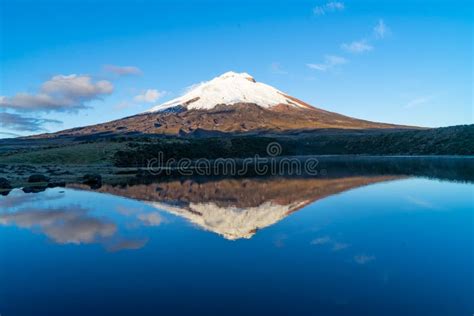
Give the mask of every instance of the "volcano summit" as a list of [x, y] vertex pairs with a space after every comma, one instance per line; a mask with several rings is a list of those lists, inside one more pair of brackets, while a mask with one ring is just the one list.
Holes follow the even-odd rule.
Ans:
[[249, 135], [297, 133], [325, 129], [359, 130], [366, 129], [402, 129], [410, 127], [367, 121], [346, 116], [314, 107], [269, 85], [258, 82], [250, 75], [246, 73], [227, 72], [209, 81], [194, 85], [182, 96], [154, 107], [144, 113], [105, 123], [66, 130], [51, 134], [44, 134], [39, 137], [63, 136], [100, 135], [135, 135], [140, 134], [192, 136], [199, 136], [228, 134], [233, 135], [245, 134]]

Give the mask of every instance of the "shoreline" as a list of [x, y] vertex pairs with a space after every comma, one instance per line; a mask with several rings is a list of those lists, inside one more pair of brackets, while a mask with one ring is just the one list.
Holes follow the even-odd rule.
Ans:
[[[273, 173], [257, 174], [251, 170], [243, 174], [236, 174], [214, 173], [212, 169], [207, 173], [201, 174], [197, 165], [198, 159], [191, 160], [191, 164], [183, 169], [175, 165], [167, 168], [159, 168], [160, 174], [153, 174], [145, 167], [134, 166], [124, 167], [118, 167], [109, 163], [83, 164], [36, 164], [22, 163], [0, 164], [0, 177], [8, 181], [9, 187], [0, 188], [0, 194], [15, 188], [30, 188], [34, 191], [57, 186], [67, 186], [67, 184], [88, 182], [84, 177], [99, 176], [101, 180], [91, 185], [99, 185], [103, 183], [115, 185], [125, 185], [129, 183], [138, 183], [142, 181], [152, 181], [158, 179], [196, 177], [206, 178], [233, 177], [282, 176], [291, 176], [330, 177], [346, 173], [350, 174], [371, 175], [379, 172], [389, 175], [411, 175], [418, 176], [436, 171], [436, 177], [448, 179], [455, 177], [459, 177], [465, 181], [474, 182], [474, 156], [447, 155], [439, 156], [435, 155], [411, 156], [338, 155], [301, 155], [295, 156], [259, 157], [269, 165], [275, 162], [279, 162], [285, 159], [293, 159], [297, 161], [304, 162], [311, 159], [317, 159], [319, 174], [299, 174]], [[41, 175], [48, 178], [48, 181], [38, 182], [29, 182], [28, 178], [33, 175]], [[233, 161], [237, 166], [241, 166], [245, 158], [227, 158], [227, 161]], [[183, 170], [192, 174], [183, 174]], [[209, 160], [210, 164], [216, 160]]]

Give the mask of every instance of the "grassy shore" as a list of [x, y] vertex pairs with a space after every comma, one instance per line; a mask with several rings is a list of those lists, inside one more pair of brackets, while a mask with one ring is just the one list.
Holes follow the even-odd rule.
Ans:
[[284, 156], [325, 155], [373, 155], [377, 156], [402, 155], [474, 155], [474, 124], [444, 128], [409, 131], [370, 131], [330, 132], [294, 135], [266, 136], [242, 136], [203, 138], [159, 138], [146, 136], [134, 137], [99, 138], [85, 141], [77, 139], [41, 141], [35, 142], [31, 140], [9, 140], [8, 144], [0, 142], [0, 164], [5, 166], [16, 165], [28, 165], [81, 166], [91, 168], [95, 166], [144, 167], [150, 159], [156, 158], [161, 153], [165, 159], [175, 159], [186, 158], [193, 159], [206, 158], [210, 159], [221, 158], [243, 158], [257, 155], [261, 157], [268, 156], [267, 147], [270, 143], [277, 142], [282, 150], [276, 154]]

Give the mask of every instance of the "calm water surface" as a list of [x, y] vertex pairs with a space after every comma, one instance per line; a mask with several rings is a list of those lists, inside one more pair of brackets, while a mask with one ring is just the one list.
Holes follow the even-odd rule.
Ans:
[[430, 167], [408, 174], [392, 169], [381, 172], [337, 172], [328, 168], [326, 177], [287, 178], [279, 177], [229, 179], [169, 179], [119, 186], [104, 185], [96, 190], [81, 186], [49, 189], [39, 193], [25, 193], [19, 188], [0, 198], [0, 312], [1, 316], [20, 315], [333, 315], [470, 315], [474, 314], [473, 229], [473, 193], [472, 170], [438, 170]]

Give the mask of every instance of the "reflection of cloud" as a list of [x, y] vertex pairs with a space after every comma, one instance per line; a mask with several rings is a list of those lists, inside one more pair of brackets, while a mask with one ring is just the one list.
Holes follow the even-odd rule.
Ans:
[[375, 256], [367, 255], [363, 254], [359, 254], [359, 255], [354, 256], [354, 261], [358, 264], [362, 265], [370, 262], [375, 260]]
[[289, 237], [285, 234], [281, 234], [275, 238], [274, 243], [275, 247], [280, 248], [284, 247], [285, 245], [285, 240]]
[[11, 213], [4, 213], [0, 214], [0, 225], [15, 225], [19, 227], [32, 229], [39, 228], [43, 233], [56, 242], [63, 244], [71, 243], [76, 244], [87, 243], [91, 243], [100, 238], [112, 236], [116, 232], [117, 228], [115, 224], [90, 216], [87, 210], [77, 206], [73, 206], [62, 209], [47, 209], [27, 208]]
[[315, 239], [311, 241], [310, 245], [332, 245], [332, 249], [333, 251], [337, 251], [345, 249], [349, 247], [351, 245], [350, 244], [339, 242], [332, 239], [332, 238], [328, 236], [324, 236]]
[[329, 243], [331, 241], [330, 237], [326, 236], [322, 237], [320, 237], [313, 240], [311, 242], [312, 245], [323, 245]]
[[4, 209], [7, 210], [11, 208], [17, 208], [23, 205], [41, 200], [43, 201], [48, 200], [54, 200], [62, 198], [64, 195], [60, 194], [56, 195], [44, 195], [30, 194], [26, 194], [22, 191], [18, 189], [14, 189], [9, 195], [0, 199], [0, 209]]
[[351, 245], [349, 244], [337, 242], [335, 242], [332, 249], [334, 250], [332, 251], [337, 251], [345, 249], [349, 247]]
[[130, 216], [139, 212], [140, 212], [140, 209], [138, 208], [134, 208], [121, 205], [117, 205], [115, 208], [115, 209], [117, 212], [118, 213], [125, 216]]
[[125, 250], [135, 250], [140, 249], [144, 247], [148, 241], [148, 239], [142, 239], [140, 240], [120, 240], [107, 245], [106, 246], [106, 247], [108, 251], [115, 252]]
[[422, 208], [431, 209], [439, 209], [439, 207], [433, 204], [428, 201], [412, 196], [407, 196], [406, 199], [417, 206]]
[[79, 217], [70, 220], [58, 225], [54, 225], [44, 228], [45, 234], [59, 243], [73, 243], [77, 244], [94, 242], [97, 238], [111, 236], [116, 232], [116, 225], [112, 223], [106, 223], [102, 222], [96, 218], [83, 218]]
[[137, 218], [146, 226], [156, 226], [160, 225], [163, 221], [163, 220], [159, 214], [157, 213], [145, 213], [137, 215]]
[[85, 244], [98, 243], [109, 251], [117, 251], [143, 248], [149, 239], [123, 236], [119, 233], [119, 227], [132, 228], [147, 226], [156, 226], [167, 221], [156, 212], [146, 214], [141, 206], [133, 207], [121, 204], [115, 205], [115, 212], [103, 212], [99, 214], [112, 215], [111, 217], [98, 217], [92, 209], [73, 204], [63, 206], [65, 195], [53, 190], [49, 190], [36, 194], [26, 194], [18, 189], [13, 189], [8, 196], [0, 198], [0, 226], [14, 226], [36, 232], [40, 232], [56, 243], [61, 244]]

